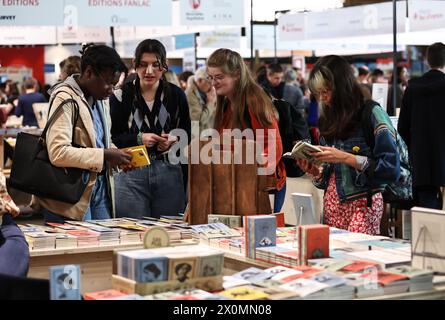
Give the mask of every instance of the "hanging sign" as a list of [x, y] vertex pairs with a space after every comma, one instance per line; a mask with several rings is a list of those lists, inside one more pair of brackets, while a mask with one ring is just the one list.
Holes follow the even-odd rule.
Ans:
[[172, 2], [164, 0], [64, 0], [64, 11], [65, 25], [67, 20], [72, 20], [80, 26], [127, 26], [150, 25], [171, 25], [172, 7]]
[[180, 21], [181, 25], [244, 25], [244, 11], [245, 1], [235, 0], [180, 0]]

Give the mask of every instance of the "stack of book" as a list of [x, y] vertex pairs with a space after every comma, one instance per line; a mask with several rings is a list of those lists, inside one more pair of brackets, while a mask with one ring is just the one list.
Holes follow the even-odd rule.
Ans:
[[311, 295], [307, 297], [308, 299], [321, 300], [330, 300], [334, 299], [341, 300], [352, 300], [355, 296], [355, 288], [347, 284], [347, 280], [343, 277], [331, 272], [322, 272], [317, 274], [309, 279], [328, 285], [328, 287]]
[[28, 243], [29, 247], [33, 250], [39, 250], [54, 249], [56, 244], [56, 237], [54, 234], [38, 231], [34, 232], [31, 232], [25, 233], [25, 238]]
[[410, 284], [409, 278], [403, 275], [397, 274], [382, 270], [378, 270], [376, 277], [373, 272], [363, 274], [363, 277], [369, 279], [373, 281], [377, 280], [377, 283], [383, 287], [384, 294], [387, 295], [397, 294], [401, 293], [408, 292]]
[[152, 295], [148, 295], [143, 298], [146, 300], [225, 300], [228, 299], [222, 296], [210, 293], [200, 289], [196, 289], [192, 288], [193, 289], [184, 289], [180, 290], [154, 294]]
[[83, 230], [68, 230], [67, 233], [76, 237], [77, 237], [77, 246], [80, 247], [86, 247], [99, 246], [99, 233], [85, 229]]
[[86, 293], [83, 295], [85, 300], [143, 300], [143, 297], [139, 295], [135, 294], [129, 295], [113, 289], [109, 289], [111, 290], [105, 290], [96, 292]]
[[433, 289], [433, 280], [434, 274], [432, 270], [423, 270], [412, 267], [407, 265], [405, 266], [401, 266], [387, 269], [388, 272], [402, 276], [406, 276], [409, 280], [409, 292], [420, 291], [427, 291]]
[[229, 227], [229, 228], [233, 228], [242, 227], [242, 216], [236, 215], [218, 215], [214, 214], [212, 215], [208, 215], [208, 222], [209, 224], [216, 223], [222, 223]]
[[307, 264], [309, 259], [329, 258], [329, 239], [330, 233], [329, 226], [323, 225], [317, 224], [319, 225], [300, 225], [298, 228], [299, 259], [300, 264]]
[[194, 238], [199, 238], [209, 243], [211, 239], [224, 238], [236, 237], [240, 237], [241, 233], [236, 230], [229, 227], [222, 223], [214, 223], [210, 224], [195, 225], [191, 226]]
[[244, 231], [245, 235], [246, 257], [253, 259], [257, 258], [256, 257], [256, 249], [258, 248], [271, 247], [276, 246], [276, 219], [274, 216], [260, 215], [255, 216], [244, 216]]
[[213, 290], [221, 288], [222, 286], [223, 253], [209, 247], [200, 245], [192, 245], [188, 246], [172, 247], [126, 251], [119, 251], [115, 260], [117, 264], [117, 276], [113, 276], [113, 284], [114, 288], [129, 293], [136, 293], [146, 295], [156, 291], [159, 292], [166, 291], [166, 288], [179, 287], [186, 288], [194, 286], [200, 289], [207, 288]]
[[78, 238], [74, 236], [66, 233], [51, 233], [56, 237], [55, 242], [55, 248], [59, 249], [76, 248], [78, 243], [77, 239]]

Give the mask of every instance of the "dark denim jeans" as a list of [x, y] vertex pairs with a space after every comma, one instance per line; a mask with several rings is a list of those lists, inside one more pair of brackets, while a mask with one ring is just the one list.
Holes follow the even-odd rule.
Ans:
[[175, 216], [184, 211], [186, 202], [181, 165], [174, 165], [162, 160], [153, 160], [149, 166], [137, 169], [126, 173], [122, 172], [115, 176], [115, 190], [116, 216], [121, 217], [142, 218], [143, 216], [159, 218], [162, 215], [166, 215]]
[[281, 212], [282, 207], [285, 201], [286, 189], [286, 183], [285, 183], [282, 189], [278, 191], [276, 191], [274, 198], [274, 213], [278, 213]]
[[[83, 220], [90, 220], [109, 219], [111, 216], [111, 202], [108, 195], [107, 188], [107, 181], [106, 176], [102, 175], [98, 175], [92, 193], [90, 204], [84, 216]], [[49, 222], [62, 223], [69, 219], [62, 216], [56, 213], [51, 212], [44, 208], [42, 211], [44, 218], [45, 222]]]

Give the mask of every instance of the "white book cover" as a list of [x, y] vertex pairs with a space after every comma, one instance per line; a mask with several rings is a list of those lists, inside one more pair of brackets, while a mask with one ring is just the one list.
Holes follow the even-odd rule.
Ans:
[[300, 297], [304, 297], [316, 292], [323, 290], [329, 287], [328, 285], [313, 280], [303, 279], [297, 279], [281, 286], [280, 287], [286, 290], [288, 290], [296, 292]]

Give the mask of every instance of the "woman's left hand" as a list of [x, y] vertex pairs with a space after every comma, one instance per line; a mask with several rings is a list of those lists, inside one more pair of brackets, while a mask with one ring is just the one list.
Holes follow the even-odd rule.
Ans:
[[316, 152], [311, 154], [316, 158], [314, 159], [316, 159], [322, 162], [331, 163], [347, 163], [349, 158], [354, 155], [350, 154], [333, 147], [317, 146], [323, 151], [321, 152]]

